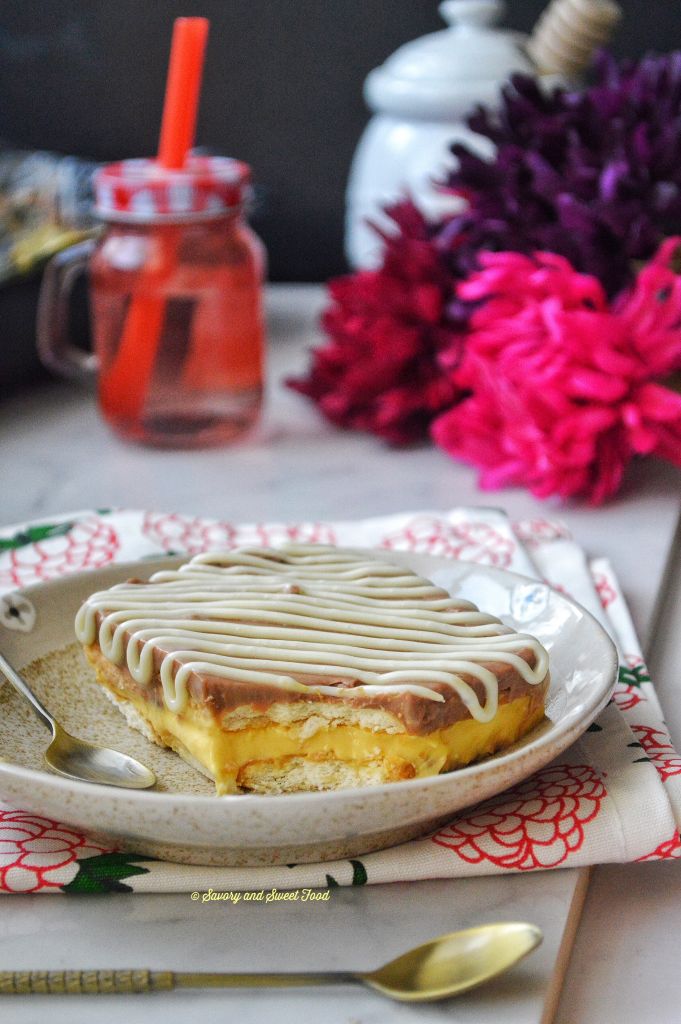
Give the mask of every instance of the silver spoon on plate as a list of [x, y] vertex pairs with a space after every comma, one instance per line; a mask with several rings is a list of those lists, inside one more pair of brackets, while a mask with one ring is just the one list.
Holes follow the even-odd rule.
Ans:
[[26, 682], [1, 653], [0, 655], [0, 671], [19, 694], [27, 700], [40, 720], [52, 732], [52, 740], [45, 752], [45, 762], [56, 773], [74, 780], [133, 789], [146, 789], [156, 784], [156, 775], [143, 764], [130, 756], [116, 750], [96, 745], [72, 736], [61, 727], [32, 691]]

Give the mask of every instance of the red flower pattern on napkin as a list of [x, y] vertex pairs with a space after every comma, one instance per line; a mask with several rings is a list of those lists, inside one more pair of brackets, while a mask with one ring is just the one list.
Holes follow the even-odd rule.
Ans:
[[65, 526], [63, 531], [38, 542], [23, 544], [8, 552], [8, 565], [0, 570], [0, 586], [27, 586], [68, 574], [101, 567], [113, 561], [119, 548], [119, 540], [115, 530], [103, 517], [92, 515]]
[[236, 529], [231, 523], [186, 516], [178, 514], [145, 513], [141, 530], [147, 538], [167, 552], [175, 551], [192, 554], [200, 553], [210, 548], [229, 548], [235, 546]]
[[517, 538], [523, 543], [530, 546], [537, 546], [543, 542], [564, 539], [571, 540], [571, 534], [567, 527], [562, 523], [541, 518], [517, 521], [513, 523], [513, 530]]
[[58, 891], [61, 886], [71, 881], [78, 871], [78, 859], [105, 852], [106, 848], [97, 845], [70, 827], [53, 820], [21, 810], [0, 810], [0, 890], [12, 893], [25, 893], [49, 890]]
[[630, 686], [623, 686], [618, 684], [613, 691], [612, 700], [621, 712], [626, 712], [630, 711], [640, 703], [645, 702], [646, 699], [637, 688]]
[[653, 850], [649, 853], [638, 858], [636, 862], [643, 862], [653, 860], [678, 859], [681, 858], [681, 839], [678, 830], [675, 831], [671, 838], [661, 843]]
[[432, 841], [451, 850], [468, 863], [477, 864], [487, 861], [499, 868], [526, 870], [559, 866], [584, 843], [584, 826], [596, 817], [607, 793], [602, 781], [590, 765], [559, 765], [545, 768], [511, 790], [490, 799], [454, 821], [431, 837]]
[[649, 758], [664, 781], [673, 776], [681, 775], [681, 758], [675, 750], [668, 735], [664, 730], [647, 725], [640, 725], [632, 724], [631, 728]]
[[385, 537], [382, 542], [383, 547], [391, 549], [406, 549], [443, 557], [456, 558], [481, 564], [503, 567], [510, 565], [516, 545], [512, 538], [484, 522], [450, 523], [440, 518], [424, 516], [415, 518], [402, 529]]
[[174, 514], [147, 513], [144, 517], [142, 531], [147, 538], [167, 552], [175, 551], [192, 554], [196, 554], [212, 549], [228, 549], [243, 545], [267, 546], [284, 543], [314, 543], [335, 544], [335, 535], [331, 526], [321, 523], [285, 524], [257, 524], [252, 527], [241, 527], [225, 521]]
[[594, 576], [594, 582], [601, 605], [605, 610], [616, 599], [617, 595], [609, 579], [604, 574], [600, 573]]

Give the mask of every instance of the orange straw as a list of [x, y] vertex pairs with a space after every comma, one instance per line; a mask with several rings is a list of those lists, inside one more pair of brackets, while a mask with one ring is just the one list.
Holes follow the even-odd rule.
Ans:
[[[159, 265], [142, 269], [141, 274], [156, 282], [156, 288], [145, 295], [144, 281], [138, 292], [133, 296], [114, 363], [107, 374], [106, 391], [115, 395], [117, 417], [133, 420], [140, 418], [153, 370], [165, 314], [165, 303], [158, 291], [158, 281], [169, 278], [175, 265], [177, 240], [176, 232], [166, 230], [158, 235], [160, 255]], [[174, 25], [157, 159], [160, 166], [166, 169], [181, 169], [193, 145], [209, 20], [201, 17], [175, 19]]]
[[160, 165], [169, 169], [178, 169], [184, 166], [187, 154], [193, 146], [205, 49], [209, 26], [208, 18], [177, 18], [174, 26], [157, 160]]

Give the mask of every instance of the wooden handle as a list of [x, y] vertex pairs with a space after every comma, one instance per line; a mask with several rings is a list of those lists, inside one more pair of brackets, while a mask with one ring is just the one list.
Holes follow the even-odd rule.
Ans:
[[66, 970], [64, 971], [0, 971], [0, 995], [14, 994], [18, 995], [31, 994], [129, 994], [161, 991], [174, 989], [175, 984], [174, 973], [167, 971], [132, 970]]

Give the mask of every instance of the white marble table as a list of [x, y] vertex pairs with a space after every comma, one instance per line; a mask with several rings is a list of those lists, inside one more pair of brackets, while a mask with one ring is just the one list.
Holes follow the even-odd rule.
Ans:
[[[113, 439], [99, 420], [90, 396], [56, 381], [0, 403], [0, 524], [88, 507], [120, 505], [191, 512], [237, 520], [337, 518], [464, 504], [502, 504], [514, 518], [551, 514], [562, 517], [589, 553], [607, 555], [616, 566], [650, 659], [674, 737], [681, 743], [681, 686], [676, 669], [681, 657], [681, 644], [672, 627], [681, 618], [681, 555], [672, 551], [681, 493], [681, 473], [659, 463], [642, 464], [634, 470], [622, 495], [605, 510], [546, 508], [519, 490], [484, 496], [475, 488], [475, 474], [431, 448], [395, 452], [368, 438], [337, 431], [322, 422], [311, 405], [280, 387], [281, 377], [305, 365], [304, 349], [319, 339], [314, 323], [322, 302], [322, 291], [309, 285], [270, 289], [271, 395], [266, 417], [256, 436], [227, 450], [195, 453], [154, 452], [125, 446]], [[681, 980], [674, 936], [681, 934], [681, 863], [598, 868], [594, 873], [556, 1018], [557, 1024], [676, 1024], [680, 1017]], [[0, 966], [56, 965], [55, 952], [66, 944], [83, 965], [95, 947], [99, 965], [140, 962], [146, 949], [148, 966], [195, 964], [198, 955], [214, 957], [222, 942], [233, 943], [232, 923], [198, 913], [182, 896], [111, 896], [83, 902], [52, 897], [15, 897], [3, 910], [0, 931]], [[477, 916], [454, 883], [434, 882], [346, 891], [335, 901], [333, 925], [318, 919], [314, 939], [327, 965], [341, 964], [348, 941], [368, 956], [378, 941], [388, 955], [436, 932], [455, 893], [461, 921]], [[462, 1010], [412, 1012], [366, 997], [328, 991], [311, 1004], [309, 994], [287, 998], [285, 1022], [307, 1013], [331, 1021], [473, 1020]], [[551, 895], [562, 884], [533, 877], [507, 879], [519, 903], [537, 908], [547, 932], [546, 966], [560, 936], [552, 934]], [[185, 996], [135, 1007], [136, 1019], [168, 1022], [185, 1018], [190, 997], [205, 1021], [226, 1019], [214, 998]], [[49, 1020], [107, 1020], [108, 1009], [49, 999]], [[259, 941], [258, 922], [251, 918], [237, 923], [258, 949], [241, 967], [274, 967], [266, 934]], [[47, 1003], [22, 1002], [2, 1005], [1, 1018], [19, 1024], [48, 1017]], [[495, 1019], [504, 1023], [511, 994], [522, 1005], [518, 984], [537, 984], [537, 971], [497, 990]], [[244, 1021], [268, 1019], [281, 999], [274, 995], [240, 1013]], [[293, 967], [301, 953], [294, 921], [284, 964]], [[676, 570], [667, 573], [664, 604], [657, 599], [666, 566], [673, 563]], [[427, 906], [427, 923], [418, 915]]]

